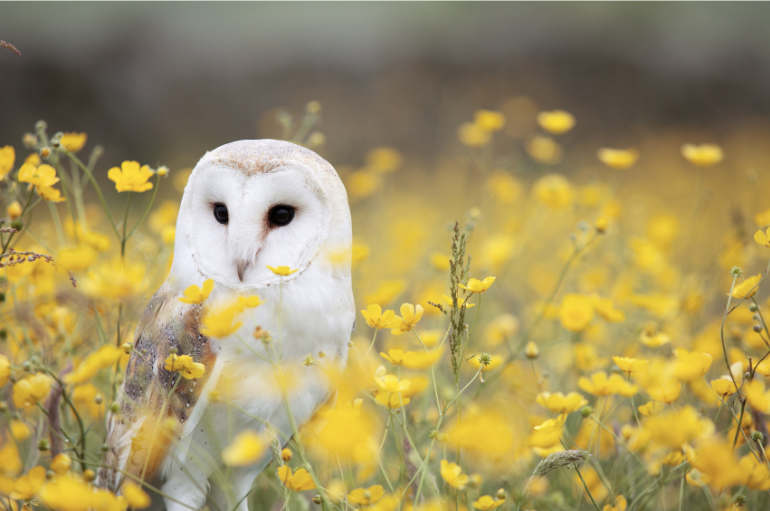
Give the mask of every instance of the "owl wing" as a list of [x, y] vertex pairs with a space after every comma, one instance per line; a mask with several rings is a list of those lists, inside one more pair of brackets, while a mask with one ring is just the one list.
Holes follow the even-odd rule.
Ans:
[[[216, 385], [219, 374], [216, 363], [219, 344], [200, 333], [201, 306], [184, 304], [164, 285], [151, 299], [143, 314], [135, 333], [134, 350], [127, 364], [124, 381], [119, 396], [120, 411], [109, 416], [107, 450], [99, 474], [98, 485], [115, 490], [121, 486], [125, 474], [149, 480], [157, 471], [169, 448], [190, 433], [208, 404], [208, 390]], [[188, 355], [205, 366], [205, 373], [201, 378], [185, 380], [179, 372], [172, 373], [165, 368], [165, 361], [173, 347], [179, 355]]]

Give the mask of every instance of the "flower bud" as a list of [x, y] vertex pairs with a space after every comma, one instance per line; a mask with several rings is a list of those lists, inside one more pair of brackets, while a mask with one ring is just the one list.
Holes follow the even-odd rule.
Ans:
[[751, 437], [753, 441], [759, 443], [763, 443], [764, 441], [764, 436], [762, 432], [760, 431], [756, 431], [752, 432]]
[[15, 229], [17, 232], [22, 230], [24, 226], [24, 224], [18, 219], [11, 221], [11, 227]]
[[50, 448], [50, 443], [48, 439], [43, 438], [38, 441], [37, 446], [39, 451], [48, 451]]
[[178, 353], [178, 349], [175, 347], [173, 347], [169, 349], [169, 354], [176, 354]]
[[281, 457], [284, 462], [288, 462], [292, 459], [292, 455], [293, 455], [291, 450], [287, 448], [284, 448], [281, 452]]
[[118, 412], [120, 408], [118, 403], [117, 402], [113, 402], [110, 406], [110, 411], [113, 413], [118, 413]]
[[103, 396], [99, 395], [96, 395], [94, 399], [94, 401], [97, 405], [101, 405], [102, 404], [104, 400]]
[[0, 401], [0, 412], [6, 412], [8, 409], [8, 405], [6, 401]]
[[96, 476], [95, 472], [91, 469], [86, 469], [83, 473], [83, 477], [86, 482], [91, 482], [95, 480]]
[[322, 499], [320, 495], [315, 495], [312, 500], [314, 504], [319, 505], [322, 503]]
[[593, 412], [594, 411], [592, 407], [590, 406], [585, 406], [581, 408], [580, 412], [582, 417], [585, 418], [589, 417]]
[[164, 166], [162, 166], [158, 168], [156, 172], [157, 174], [158, 175], [162, 177], [168, 175], [169, 171], [168, 167]]
[[124, 352], [124, 353], [129, 354], [132, 352], [134, 346], [133, 343], [129, 342], [122, 344], [122, 348]]
[[48, 158], [50, 155], [50, 149], [49, 147], [45, 147], [40, 150], [40, 154], [44, 159], [48, 159]]
[[752, 303], [749, 308], [751, 312], [757, 312], [758, 310], [758, 309], [757, 305]]
[[21, 204], [16, 200], [11, 203], [7, 208], [7, 212], [9, 217], [12, 221], [17, 220], [21, 215], [23, 210]]
[[604, 217], [600, 217], [596, 219], [595, 226], [597, 233], [601, 234], [605, 233], [609, 225], [609, 221]]
[[734, 266], [730, 271], [730, 275], [733, 277], [738, 278], [742, 276], [743, 272], [740, 267], [736, 266]]
[[38, 139], [34, 134], [30, 133], [25, 133], [22, 140], [24, 147], [28, 149], [34, 149], [38, 142]]
[[505, 500], [506, 498], [506, 494], [504, 489], [502, 488], [501, 488], [497, 491], [496, 495], [496, 499], [501, 500]]
[[761, 332], [762, 329], [760, 325], [754, 325], [753, 327], [753, 331], [758, 333]]
[[100, 448], [102, 452], [106, 452], [109, 451], [109, 446], [106, 444], [102, 444]]
[[525, 347], [525, 355], [528, 359], [533, 360], [538, 358], [540, 352], [538, 347], [533, 341], [529, 341]]

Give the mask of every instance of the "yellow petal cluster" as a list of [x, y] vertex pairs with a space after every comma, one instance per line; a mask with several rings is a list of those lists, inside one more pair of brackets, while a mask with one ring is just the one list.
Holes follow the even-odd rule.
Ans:
[[261, 435], [254, 431], [248, 429], [239, 433], [234, 439], [222, 452], [222, 460], [226, 465], [238, 467], [251, 465], [259, 461], [267, 448], [267, 442]]
[[196, 285], [191, 285], [183, 292], [184, 296], [179, 298], [179, 302], [190, 304], [201, 304], [208, 298], [213, 289], [214, 285], [213, 279], [206, 279], [201, 288]]
[[116, 167], [111, 168], [108, 172], [108, 178], [115, 183], [115, 187], [118, 192], [135, 192], [139, 193], [153, 189], [153, 183], [147, 181], [152, 177], [153, 173], [147, 165], [141, 166], [137, 161], [123, 161], [120, 168]]

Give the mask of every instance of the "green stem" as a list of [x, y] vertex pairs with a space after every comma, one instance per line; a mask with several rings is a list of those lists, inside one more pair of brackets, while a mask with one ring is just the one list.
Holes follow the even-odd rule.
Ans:
[[83, 164], [75, 155], [67, 151], [66, 153], [69, 157], [87, 176], [94, 187], [103, 209], [112, 227], [114, 232], [118, 239], [121, 239], [120, 233], [117, 228], [103, 194], [90, 169]]
[[126, 235], [127, 227], [128, 216], [130, 208], [131, 200], [133, 192], [129, 191], [129, 193], [126, 204], [124, 215], [122, 228], [123, 232], [121, 238], [121, 257], [125, 257], [125, 246], [128, 239]]
[[161, 175], [158, 175], [153, 191], [151, 198], [145, 210], [139, 220], [131, 230], [129, 233], [127, 238], [129, 238], [133, 235], [135, 231], [142, 223], [145, 219], [149, 212], [153, 204], [159, 187], [160, 179]]

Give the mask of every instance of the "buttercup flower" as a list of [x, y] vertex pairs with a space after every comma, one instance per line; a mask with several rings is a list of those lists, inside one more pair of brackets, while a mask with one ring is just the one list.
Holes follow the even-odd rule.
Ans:
[[483, 130], [489, 132], [493, 132], [501, 130], [505, 124], [505, 118], [503, 114], [499, 112], [487, 110], [477, 110], [474, 115], [474, 124]]
[[474, 508], [480, 511], [491, 511], [495, 509], [505, 503], [505, 500], [496, 500], [492, 497], [488, 495], [485, 495], [480, 497], [472, 504]]
[[636, 162], [639, 157], [639, 152], [634, 148], [622, 150], [618, 149], [602, 148], [597, 151], [597, 156], [602, 163], [614, 169], [625, 169], [631, 167]]
[[574, 332], [580, 332], [587, 329], [594, 316], [594, 301], [589, 297], [576, 294], [569, 294], [565, 296], [559, 309], [559, 315], [562, 325], [568, 330]]
[[677, 400], [680, 394], [682, 385], [681, 383], [674, 380], [668, 380], [656, 385], [652, 386], [647, 389], [647, 392], [652, 399], [659, 402], [669, 404]]
[[590, 379], [585, 377], [580, 377], [578, 381], [578, 387], [587, 392], [596, 396], [605, 396], [613, 394], [619, 394], [625, 397], [630, 397], [636, 394], [638, 390], [637, 386], [630, 383], [618, 374], [613, 374], [608, 378], [606, 372], [600, 371], [591, 375]]
[[15, 160], [15, 149], [11, 146], [5, 146], [0, 149], [0, 179], [3, 179], [13, 168]]
[[400, 335], [409, 331], [421, 320], [424, 310], [419, 304], [415, 305], [407, 303], [403, 303], [400, 309], [401, 317], [396, 316], [395, 321], [389, 325], [392, 327], [391, 333], [394, 335]]
[[21, 204], [15, 200], [7, 207], [7, 212], [11, 220], [17, 220], [21, 215], [23, 210]]
[[770, 229], [769, 227], [765, 233], [761, 230], [756, 231], [754, 235], [754, 240], [761, 245], [770, 248]]
[[710, 381], [713, 389], [720, 397], [724, 398], [736, 392], [735, 384], [733, 382], [729, 377]]
[[367, 489], [359, 488], [352, 490], [348, 495], [348, 500], [353, 504], [360, 507], [363, 506], [368, 506], [373, 504], [380, 500], [385, 493], [384, 488], [380, 485], [373, 485]]
[[612, 359], [624, 373], [631, 373], [636, 372], [644, 368], [648, 364], [648, 360], [637, 359], [624, 357], [613, 356]]
[[147, 181], [152, 177], [153, 174], [148, 165], [141, 166], [137, 161], [124, 161], [120, 168], [116, 167], [111, 168], [108, 172], [108, 178], [116, 183], [116, 190], [119, 192], [136, 192], [140, 193], [149, 190], [153, 188], [153, 183]]
[[267, 268], [271, 270], [274, 274], [284, 277], [288, 276], [298, 271], [298, 269], [293, 270], [288, 266], [281, 266], [275, 267], [267, 266]]
[[226, 465], [237, 467], [247, 466], [255, 463], [260, 459], [267, 448], [267, 443], [264, 438], [254, 431], [247, 429], [238, 434], [234, 439], [232, 443], [225, 448], [222, 452], [222, 460]]
[[743, 390], [749, 403], [753, 409], [762, 413], [766, 413], [770, 412], [770, 392], [766, 392], [764, 382], [759, 379], [755, 379], [743, 385]]
[[708, 353], [701, 353], [693, 352], [691, 353], [684, 349], [679, 348], [674, 350], [674, 354], [678, 360], [675, 371], [675, 377], [681, 381], [691, 381], [695, 379], [699, 379], [706, 374], [711, 366], [713, 359]]
[[560, 414], [573, 413], [589, 403], [584, 399], [581, 395], [575, 392], [571, 392], [566, 395], [560, 392], [553, 393], [547, 392], [542, 392], [536, 397], [536, 402], [550, 410], [551, 412]]
[[41, 402], [47, 397], [51, 389], [52, 381], [48, 375], [39, 372], [32, 376], [29, 376], [15, 383], [13, 387], [13, 398], [14, 404], [17, 408], [21, 408], [31, 406]]
[[440, 473], [445, 482], [454, 488], [462, 491], [469, 482], [468, 476], [462, 473], [462, 468], [455, 463], [451, 463], [444, 459], [442, 459], [440, 463]]
[[757, 275], [744, 279], [744, 281], [740, 283], [736, 283], [733, 289], [732, 296], [734, 298], [742, 299], [744, 298], [748, 299], [754, 296], [758, 290], [758, 285], [762, 278], [762, 274], [757, 274]]
[[19, 171], [18, 178], [19, 183], [29, 183], [28, 191], [34, 186], [39, 193], [41, 189], [50, 187], [60, 181], [56, 175], [56, 171], [52, 166], [45, 164], [38, 166], [28, 163], [24, 163]]
[[184, 297], [179, 298], [179, 302], [190, 304], [200, 304], [208, 298], [213, 289], [214, 285], [213, 279], [206, 279], [200, 289], [197, 285], [190, 285], [184, 292]]
[[80, 151], [84, 146], [87, 140], [87, 133], [64, 133], [60, 140], [60, 145], [69, 151], [73, 153]]
[[316, 488], [315, 484], [309, 474], [304, 468], [300, 468], [292, 473], [291, 468], [287, 465], [278, 468], [278, 476], [282, 483], [288, 488], [296, 492], [310, 490]]
[[[475, 306], [477, 304], [471, 303], [467, 303], [466, 305], [466, 299], [458, 297], [457, 301], [458, 305], [458, 307], [462, 307], [463, 304], [465, 304], [466, 308], [471, 308]], [[453, 299], [449, 296], [445, 295], [441, 295], [444, 301], [449, 307], [453, 307]]]
[[399, 320], [393, 310], [387, 310], [383, 313], [381, 306], [377, 304], [369, 304], [366, 310], [362, 310], [361, 312], [369, 326], [378, 329], [391, 328], [393, 323]]
[[496, 277], [490, 276], [480, 281], [478, 279], [472, 278], [465, 284], [458, 284], [461, 288], [471, 292], [472, 293], [482, 293], [488, 290], [495, 281]]
[[537, 122], [542, 128], [551, 133], [557, 135], [570, 131], [575, 126], [575, 118], [570, 113], [563, 110], [541, 111], [537, 117]]
[[140, 486], [130, 481], [126, 481], [121, 488], [122, 493], [130, 507], [136, 509], [144, 509], [150, 506], [152, 499]]
[[720, 162], [724, 157], [723, 151], [719, 146], [711, 144], [693, 145], [695, 144], [686, 144], [681, 147], [681, 154], [692, 164], [703, 167], [708, 167]]
[[190, 355], [182, 355], [170, 354], [165, 361], [165, 369], [172, 372], [180, 372], [185, 379], [194, 379], [202, 377], [205, 373], [205, 366], [201, 363], [195, 363]]

